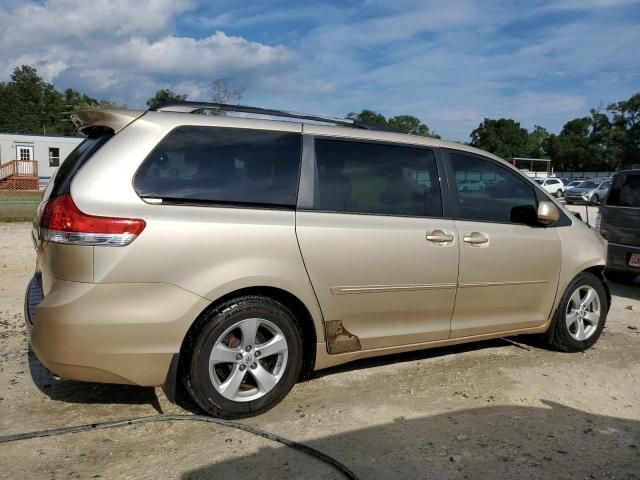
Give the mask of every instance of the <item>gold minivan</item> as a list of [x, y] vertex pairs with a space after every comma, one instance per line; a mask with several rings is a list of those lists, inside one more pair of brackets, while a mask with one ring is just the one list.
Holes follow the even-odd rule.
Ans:
[[74, 121], [86, 138], [63, 163], [47, 188], [32, 231], [39, 261], [25, 297], [25, 315], [34, 352], [52, 372], [67, 379], [164, 387], [170, 400], [181, 383], [200, 407], [212, 415], [235, 418], [258, 414], [276, 405], [305, 373], [366, 357], [514, 335], [537, 334], [551, 347], [565, 351], [582, 351], [594, 344], [603, 330], [611, 298], [603, 276], [607, 245], [601, 237], [520, 172], [496, 156], [465, 145], [380, 130], [356, 121], [239, 106], [176, 102], [153, 111], [87, 110], [74, 113]]

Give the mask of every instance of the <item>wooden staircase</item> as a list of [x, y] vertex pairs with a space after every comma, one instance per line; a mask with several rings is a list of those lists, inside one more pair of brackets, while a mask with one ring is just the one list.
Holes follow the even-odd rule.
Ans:
[[14, 160], [0, 165], [0, 190], [39, 190], [38, 162], [37, 161]]

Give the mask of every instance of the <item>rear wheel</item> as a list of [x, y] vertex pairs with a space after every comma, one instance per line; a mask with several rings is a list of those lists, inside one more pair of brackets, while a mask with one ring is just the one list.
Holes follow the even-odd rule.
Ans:
[[244, 296], [224, 303], [214, 310], [205, 314], [200, 321], [201, 326], [191, 349], [191, 361], [186, 384], [188, 391], [196, 403], [209, 414], [224, 418], [241, 418], [261, 413], [273, 407], [283, 399], [297, 381], [302, 365], [302, 344], [300, 332], [292, 313], [283, 305], [268, 297], [254, 296]]
[[556, 192], [556, 196], [557, 198], [561, 198], [563, 195], [563, 191], [560, 189], [559, 188]]
[[602, 333], [608, 311], [608, 299], [604, 285], [601, 279], [593, 274], [585, 272], [580, 274], [574, 279], [565, 292], [556, 312], [554, 320], [546, 337], [548, 345], [560, 351], [574, 352], [586, 350], [594, 344]]

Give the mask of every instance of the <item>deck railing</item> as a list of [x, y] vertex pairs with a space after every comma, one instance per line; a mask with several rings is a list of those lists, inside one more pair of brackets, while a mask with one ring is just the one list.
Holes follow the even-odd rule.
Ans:
[[0, 180], [3, 180], [13, 176], [20, 177], [38, 178], [38, 161], [14, 160], [1, 165], [0, 166]]

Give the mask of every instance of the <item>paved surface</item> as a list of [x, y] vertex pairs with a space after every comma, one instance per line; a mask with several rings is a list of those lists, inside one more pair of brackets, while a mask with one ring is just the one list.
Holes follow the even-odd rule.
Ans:
[[[521, 347], [502, 341], [412, 353], [359, 362], [325, 372], [296, 386], [282, 404], [266, 414], [246, 422], [323, 450], [346, 464], [363, 479], [456, 479], [460, 478], [541, 479], [640, 479], [640, 287], [613, 286], [614, 300], [607, 327], [596, 347], [582, 354], [563, 354], [540, 349], [528, 341]], [[184, 424], [143, 425], [0, 445], [0, 478], [70, 479], [79, 478], [278, 479], [340, 479], [334, 470], [304, 455], [253, 436], [214, 425]], [[164, 413], [189, 413], [181, 407], [168, 403], [161, 390], [54, 380], [29, 352], [21, 311], [24, 288], [33, 271], [34, 257], [29, 240], [29, 224], [0, 224], [0, 434]]]

